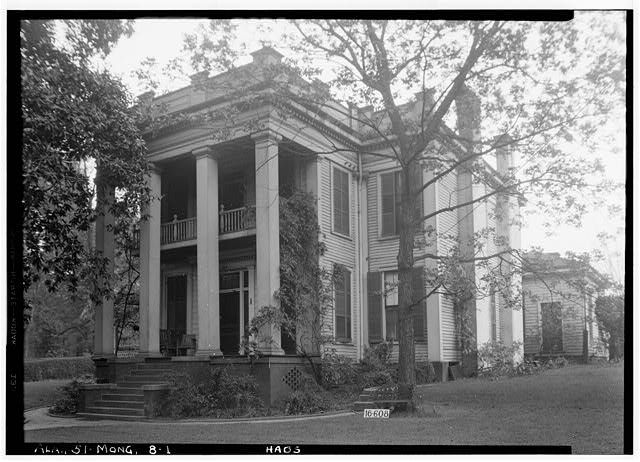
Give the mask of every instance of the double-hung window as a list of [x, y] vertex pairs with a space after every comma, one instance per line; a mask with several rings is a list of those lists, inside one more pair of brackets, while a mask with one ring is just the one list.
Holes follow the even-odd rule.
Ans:
[[350, 209], [349, 192], [349, 173], [339, 168], [333, 167], [333, 174], [332, 190], [333, 196], [333, 231], [348, 236], [350, 235], [350, 226], [349, 213]]
[[401, 180], [400, 171], [380, 174], [381, 192], [381, 213], [380, 236], [393, 236], [398, 234], [399, 229], [400, 211], [401, 189]]
[[335, 331], [336, 340], [341, 341], [351, 341], [351, 272], [345, 267], [341, 265], [336, 265], [335, 268]]

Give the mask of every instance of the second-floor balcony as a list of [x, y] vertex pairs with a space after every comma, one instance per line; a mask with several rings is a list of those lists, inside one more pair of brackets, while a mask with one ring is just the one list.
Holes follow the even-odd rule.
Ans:
[[[232, 234], [255, 229], [255, 206], [246, 206], [227, 210], [222, 207], [220, 208], [219, 217], [219, 232], [221, 236], [226, 236], [233, 238]], [[192, 217], [178, 220], [176, 215], [173, 220], [161, 224], [161, 230], [160, 234], [161, 246], [167, 246], [179, 243], [184, 243], [197, 240], [197, 217]], [[135, 247], [139, 249], [139, 229], [135, 229], [133, 235], [135, 243]]]

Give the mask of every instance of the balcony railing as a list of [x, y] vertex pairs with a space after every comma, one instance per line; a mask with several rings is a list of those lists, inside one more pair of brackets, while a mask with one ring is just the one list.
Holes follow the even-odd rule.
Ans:
[[163, 245], [196, 239], [197, 235], [197, 217], [187, 218], [188, 219], [179, 220], [175, 219], [171, 222], [161, 224], [161, 245]]
[[[255, 206], [247, 206], [240, 208], [225, 210], [222, 206], [219, 213], [219, 230], [220, 234], [224, 234], [256, 228], [255, 217]], [[161, 245], [164, 245], [197, 239], [197, 217], [186, 218], [178, 221], [176, 217], [172, 222], [166, 222], [161, 224]], [[136, 228], [133, 232], [134, 247], [139, 250], [140, 229]]]
[[221, 206], [219, 220], [220, 234], [230, 233], [255, 228], [255, 206], [247, 206], [240, 208], [225, 210]]

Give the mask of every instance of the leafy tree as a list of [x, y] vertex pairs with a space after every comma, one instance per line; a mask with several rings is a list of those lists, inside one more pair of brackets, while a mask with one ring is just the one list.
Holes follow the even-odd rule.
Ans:
[[[510, 282], [518, 268], [510, 243], [494, 239], [497, 250], [490, 253], [486, 244], [496, 230], [480, 229], [468, 241], [460, 241], [456, 235], [439, 233], [426, 223], [444, 213], [470, 214], [478, 206], [492, 201], [528, 199], [528, 205], [547, 217], [549, 227], [560, 221], [578, 225], [585, 210], [601, 203], [614, 185], [602, 179], [603, 166], [596, 154], [611, 141], [600, 128], [613, 126], [621, 119], [625, 93], [625, 39], [622, 31], [623, 14], [584, 12], [567, 22], [449, 21], [298, 20], [275, 24], [283, 34], [277, 44], [293, 53], [286, 65], [263, 66], [254, 73], [239, 73], [209, 89], [234, 101], [201, 113], [179, 113], [156, 118], [156, 128], [189, 121], [211, 127], [214, 140], [228, 138], [240, 124], [260, 126], [257, 120], [242, 121], [239, 116], [258, 103], [270, 103], [279, 117], [293, 117], [282, 102], [291, 100], [312, 112], [341, 111], [329, 102], [330, 97], [345, 102], [341, 116], [354, 118], [363, 137], [385, 143], [389, 151], [371, 150], [360, 153], [368, 157], [393, 159], [400, 166], [399, 275], [399, 382], [410, 385], [415, 384], [414, 367], [415, 352], [412, 316], [419, 297], [412, 293], [412, 268], [420, 261], [429, 262], [428, 281], [432, 293], [442, 292], [456, 299], [464, 365], [475, 369], [475, 340], [469, 325], [474, 321], [471, 302], [500, 286], [514, 310], [519, 306], [518, 294], [509, 292]], [[234, 21], [213, 21], [186, 39], [185, 48], [197, 70], [231, 70], [241, 50], [230, 46], [239, 26]], [[475, 196], [460, 190], [457, 203], [420, 214], [420, 198], [424, 190], [455, 173], [466, 176], [473, 185], [483, 185], [485, 193]], [[520, 158], [516, 166], [499, 176], [491, 169], [497, 152], [516, 151]], [[449, 252], [434, 254], [420, 241], [424, 235], [448, 242]], [[326, 136], [330, 149], [320, 155], [345, 151]], [[479, 281], [471, 277], [474, 264], [487, 272]], [[354, 113], [349, 105], [372, 108]], [[449, 129], [457, 114], [457, 132]], [[418, 94], [417, 103], [410, 103], [410, 94]]]
[[[74, 293], [83, 278], [92, 278], [95, 282], [89, 292], [93, 298], [99, 297], [110, 283], [104, 260], [84, 240], [97, 214], [105, 212], [99, 200], [96, 210], [92, 206], [94, 191], [84, 167], [96, 162], [99, 170], [98, 181], [118, 188], [115, 202], [108, 207], [115, 217], [132, 219], [139, 214], [139, 203], [149, 195], [143, 178], [147, 168], [144, 143], [137, 127], [137, 116], [121, 82], [106, 71], [99, 70], [96, 62], [107, 54], [121, 36], [131, 34], [132, 26], [129, 22], [97, 20], [69, 21], [26, 20], [21, 23], [21, 104], [23, 131], [23, 235], [24, 289], [26, 294], [30, 285], [40, 280], [52, 292], [64, 287]], [[25, 310], [25, 321], [29, 318], [29, 306]], [[97, 284], [100, 279], [108, 284]]]
[[609, 348], [609, 360], [618, 360], [624, 356], [624, 344], [625, 340], [624, 329], [624, 307], [625, 299], [624, 294], [620, 295], [608, 295], [597, 297], [595, 305], [595, 312], [597, 321], [600, 327], [607, 335], [604, 340]]

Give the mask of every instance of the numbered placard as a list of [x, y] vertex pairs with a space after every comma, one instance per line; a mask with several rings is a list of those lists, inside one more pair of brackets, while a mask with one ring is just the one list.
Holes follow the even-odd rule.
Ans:
[[364, 412], [364, 418], [389, 418], [390, 413], [390, 409], [365, 409]]

